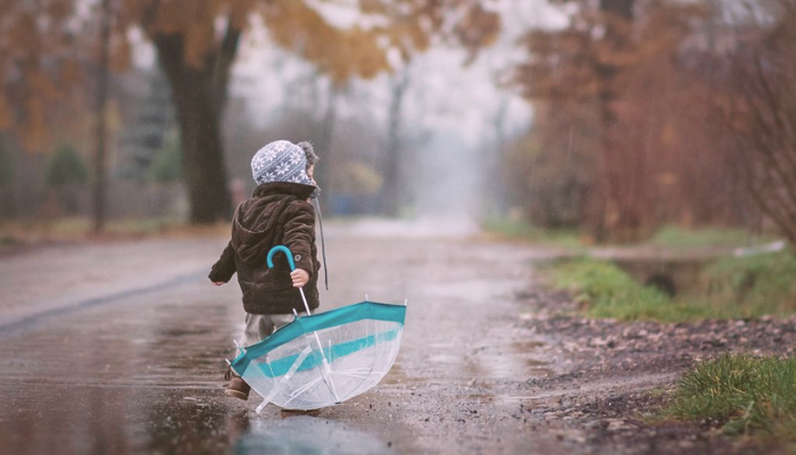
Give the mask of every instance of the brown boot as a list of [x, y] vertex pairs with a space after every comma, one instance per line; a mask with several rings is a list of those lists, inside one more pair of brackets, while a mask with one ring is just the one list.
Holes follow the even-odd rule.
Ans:
[[247, 400], [251, 387], [241, 378], [236, 376], [232, 378], [230, 382], [225, 391], [226, 395], [244, 400]]

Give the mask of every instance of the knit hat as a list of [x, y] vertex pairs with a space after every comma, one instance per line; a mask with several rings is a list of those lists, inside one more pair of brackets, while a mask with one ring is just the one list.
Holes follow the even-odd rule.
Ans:
[[[301, 143], [302, 147], [286, 140], [279, 140], [270, 143], [261, 148], [254, 156], [251, 161], [252, 175], [258, 185], [271, 182], [289, 182], [317, 186], [309, 177], [306, 172], [309, 156], [314, 162], [317, 158], [309, 143]], [[306, 151], [309, 146], [309, 152]]]

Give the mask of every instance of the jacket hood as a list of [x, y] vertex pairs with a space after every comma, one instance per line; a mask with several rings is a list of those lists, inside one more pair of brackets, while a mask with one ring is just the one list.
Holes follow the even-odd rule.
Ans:
[[298, 183], [288, 182], [269, 182], [258, 185], [253, 191], [252, 198], [262, 198], [272, 194], [276, 195], [278, 194], [291, 195], [303, 200], [309, 199], [310, 195], [317, 189], [317, 186]]
[[302, 184], [285, 182], [271, 182], [262, 184], [255, 188], [251, 197], [239, 205], [234, 214], [232, 243], [241, 259], [248, 264], [264, 263], [269, 249], [273, 244], [280, 218], [290, 204], [307, 200], [316, 187]]

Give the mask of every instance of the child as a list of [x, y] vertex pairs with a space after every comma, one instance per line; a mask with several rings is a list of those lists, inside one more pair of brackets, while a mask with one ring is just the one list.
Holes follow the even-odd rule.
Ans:
[[[239, 344], [244, 347], [257, 343], [294, 319], [293, 310], [304, 312], [304, 305], [297, 287], [303, 287], [310, 309], [315, 310], [319, 305], [317, 282], [319, 264], [315, 242], [315, 211], [308, 200], [316, 194], [317, 186], [311, 176], [318, 158], [309, 143], [303, 142], [297, 145], [285, 140], [268, 143], [254, 155], [251, 164], [253, 177], [258, 185], [250, 198], [238, 205], [233, 217], [231, 240], [218, 261], [213, 266], [208, 278], [216, 285], [225, 284], [236, 271], [242, 294], [246, 326]], [[292, 252], [296, 268], [291, 274], [285, 255], [274, 255], [274, 269], [268, 269], [265, 258], [272, 247], [281, 244], [287, 246]], [[225, 391], [227, 395], [246, 400], [251, 387], [241, 378], [234, 376]]]

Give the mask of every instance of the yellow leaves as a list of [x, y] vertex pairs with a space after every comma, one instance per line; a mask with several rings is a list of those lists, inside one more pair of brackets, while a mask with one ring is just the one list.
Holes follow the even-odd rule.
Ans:
[[481, 48], [493, 44], [500, 32], [501, 25], [500, 21], [500, 17], [497, 13], [485, 10], [480, 4], [477, 4], [467, 10], [464, 18], [456, 24], [455, 33], [460, 41], [472, 58]]
[[381, 34], [387, 37], [390, 46], [399, 50], [402, 60], [408, 61], [413, 53], [426, 51], [431, 43], [431, 34], [427, 30], [428, 26], [424, 25], [425, 21], [418, 17], [417, 20], [406, 20], [398, 21], [388, 28], [381, 30]]
[[367, 78], [391, 69], [385, 54], [390, 50], [397, 50], [403, 61], [408, 61], [414, 53], [426, 50], [436, 35], [445, 40], [453, 41], [463, 46], [472, 59], [478, 50], [493, 43], [500, 32], [500, 19], [498, 14], [483, 7], [482, 2], [471, 0], [464, 2], [431, 2], [416, 0], [361, 0], [358, 4], [358, 13], [362, 18], [362, 24], [343, 29], [332, 26], [325, 19], [308, 1], [290, 0], [273, 0], [262, 8], [264, 19], [271, 37], [276, 43], [316, 64], [322, 72], [328, 73], [338, 85], [355, 75]]
[[218, 14], [221, 1], [217, 0], [172, 0], [160, 2], [154, 31], [167, 35], [182, 35], [186, 63], [190, 66], [197, 68], [203, 66], [206, 55], [214, 49], [215, 37], [215, 21]]
[[[340, 86], [353, 77], [371, 78], [391, 69], [386, 54], [398, 51], [405, 62], [415, 53], [423, 51], [437, 38], [459, 42], [473, 55], [480, 48], [493, 42], [501, 27], [498, 15], [486, 8], [480, 0], [453, 1], [399, 0], [352, 0], [343, 4], [355, 10], [355, 17], [362, 17], [362, 22], [346, 28], [335, 27], [312, 6], [332, 0], [158, 0], [112, 0], [110, 67], [116, 71], [128, 70], [132, 56], [130, 30], [135, 27], [150, 38], [167, 36], [168, 45], [176, 49], [170, 56], [183, 64], [206, 71], [229, 67], [234, 58], [238, 34], [230, 33], [225, 48], [224, 33], [243, 31], [248, 27], [250, 15], [257, 12], [262, 14], [269, 34], [276, 43], [316, 64], [320, 72], [328, 74], [336, 85]], [[0, 88], [0, 127], [23, 131], [28, 138], [46, 138], [48, 118], [53, 117], [53, 107], [77, 88], [86, 90], [78, 84], [85, 72], [92, 68], [99, 54], [98, 27], [102, 10], [98, 1], [85, 3], [72, 0], [39, 0], [35, 3], [12, 0], [1, 4], [4, 26], [0, 40], [0, 80], [13, 80]]]
[[4, 25], [0, 39], [0, 129], [7, 129], [31, 150], [39, 150], [49, 140], [51, 125], [49, 121], [53, 103], [72, 87], [67, 83], [74, 78], [74, 66], [65, 65], [70, 59], [70, 41], [63, 24], [68, 18], [73, 8], [72, 2], [65, 0], [42, 0], [35, 9], [25, 2], [6, 4], [3, 11]]
[[347, 55], [348, 64], [342, 61], [335, 78], [339, 84], [350, 77], [350, 73], [355, 73], [365, 78], [372, 78], [382, 71], [389, 69], [389, 65], [386, 59], [384, 52], [376, 46], [376, 40], [372, 33], [356, 28], [344, 34], [343, 42], [349, 44], [343, 48]]
[[249, 14], [254, 9], [256, 1], [254, 0], [236, 0], [229, 5], [229, 14], [230, 26], [236, 29], [243, 30], [247, 28], [248, 24]]
[[328, 24], [318, 12], [301, 1], [289, 0], [275, 0], [268, 7], [263, 9], [263, 16], [270, 35], [274, 41], [283, 47], [300, 55], [317, 65], [322, 72], [329, 74], [335, 84], [339, 86], [355, 75], [370, 78], [389, 68], [384, 51], [377, 46], [375, 32], [357, 27], [346, 30], [336, 28]]
[[[136, 22], [141, 24], [150, 38], [157, 35], [178, 36], [183, 46], [182, 52], [185, 63], [192, 68], [205, 68], [213, 62], [219, 51], [224, 36], [229, 30], [244, 31], [248, 25], [249, 14], [256, 8], [257, 0], [164, 0], [152, 4], [152, 0], [127, 0], [138, 16]], [[149, 2], [150, 8], [141, 5], [140, 2]], [[151, 22], [146, 21], [150, 15], [155, 17]]]

